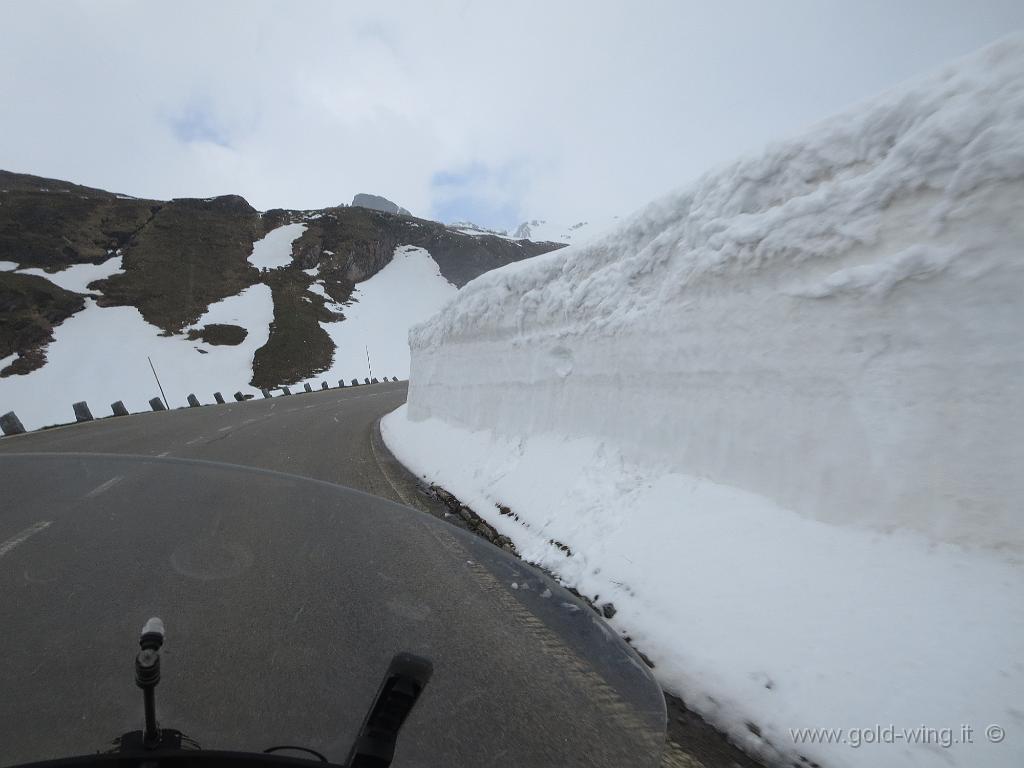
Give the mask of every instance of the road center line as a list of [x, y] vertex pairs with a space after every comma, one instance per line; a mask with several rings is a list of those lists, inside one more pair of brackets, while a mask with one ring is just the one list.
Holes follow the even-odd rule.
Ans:
[[116, 476], [101, 484], [92, 490], [85, 494], [85, 498], [92, 498], [105, 492], [122, 480], [122, 476]]
[[0, 557], [2, 557], [17, 546], [29, 538], [45, 529], [51, 525], [51, 521], [42, 521], [33, 525], [0, 544]]

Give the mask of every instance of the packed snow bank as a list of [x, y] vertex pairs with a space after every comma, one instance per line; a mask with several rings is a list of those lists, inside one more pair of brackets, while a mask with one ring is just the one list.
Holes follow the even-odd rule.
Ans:
[[39, 268], [30, 268], [19, 270], [19, 274], [35, 275], [46, 279], [64, 289], [80, 293], [89, 293], [88, 285], [93, 282], [104, 279], [123, 272], [122, 258], [119, 254], [110, 257], [101, 264], [73, 264], [57, 272], [49, 273]]
[[[470, 431], [437, 419], [408, 421], [402, 408], [382, 421], [383, 438], [405, 465], [447, 488], [516, 543], [523, 557], [552, 571], [600, 603], [612, 602], [618, 610], [612, 624], [655, 660], [658, 678], [750, 750], [780, 759], [795, 752], [835, 765], [929, 765], [937, 753], [968, 766], [1020, 764], [1021, 744], [984, 744], [983, 729], [994, 722], [1021, 732], [1013, 711], [1024, 684], [1024, 589], [1019, 568], [995, 558], [947, 545], [931, 546], [917, 535], [843, 528], [807, 519], [756, 495], [704, 479], [633, 464], [602, 440], [541, 434], [523, 438], [501, 437], [488, 430]], [[922, 724], [959, 731], [962, 723], [973, 726], [979, 741], [973, 745], [866, 745], [861, 748], [797, 744], [789, 729], [820, 727], [870, 727], [876, 723], [912, 729]], [[495, 513], [498, 504], [510, 507], [519, 519]], [[747, 720], [757, 725], [760, 738], [746, 727]]]
[[[386, 419], [384, 436], [402, 460], [471, 503], [534, 558], [589, 592], [616, 598], [616, 623], [652, 654], [662, 681], [743, 742], [840, 765], [1017, 765], [1024, 761], [1024, 720], [1016, 694], [1024, 685], [1024, 517], [1024, 386], [1024, 251], [1024, 38], [1014, 37], [817, 126], [807, 135], [710, 173], [686, 189], [653, 203], [611, 235], [585, 247], [573, 246], [490, 272], [469, 283], [436, 317], [411, 331], [412, 371], [408, 408]], [[866, 728], [974, 728], [973, 744], [899, 743], [857, 748], [847, 743], [795, 743], [790, 727]], [[988, 744], [983, 730], [992, 723], [1007, 729], [1004, 743]], [[496, 502], [511, 505], [528, 529], [496, 514]], [[573, 556], [563, 558], [547, 539], [567, 544]]]
[[252, 252], [249, 258], [250, 263], [261, 270], [274, 269], [289, 266], [292, 262], [292, 244], [305, 230], [307, 225], [303, 223], [294, 223], [281, 226], [272, 230], [260, 240], [254, 243]]
[[[408, 378], [410, 361], [408, 338], [410, 328], [434, 314], [459, 290], [443, 277], [437, 264], [426, 250], [412, 246], [398, 246], [388, 264], [370, 279], [357, 285], [349, 305], [328, 304], [329, 308], [342, 312], [346, 320], [320, 324], [330, 335], [336, 347], [332, 366], [328, 371], [308, 380], [315, 386], [324, 379], [333, 385], [338, 379], [364, 378], [371, 376]], [[314, 283], [309, 290], [329, 299], [322, 285]]]
[[810, 135], [708, 175], [688, 189], [650, 205], [621, 230], [591, 246], [562, 249], [485, 274], [471, 283], [432, 321], [413, 331], [412, 418], [439, 416], [471, 428], [492, 427], [507, 435], [543, 431], [610, 438], [636, 461], [656, 462], [758, 492], [804, 515], [834, 522], [913, 528], [940, 540], [1024, 549], [1024, 517], [1016, 513], [1024, 492], [1024, 387], [1016, 386], [1024, 365], [1021, 238], [1024, 233], [1024, 43], [1017, 37], [926, 81], [921, 81], [817, 127]]
[[195, 393], [203, 403], [213, 402], [213, 392], [220, 391], [228, 397], [236, 391], [259, 395], [248, 383], [251, 379], [253, 354], [268, 341], [273, 309], [271, 291], [266, 285], [258, 284], [210, 306], [194, 327], [199, 328], [211, 323], [231, 323], [249, 329], [245, 340], [237, 346], [210, 345], [180, 336], [162, 337], [160, 329], [147, 323], [135, 307], [99, 307], [89, 298], [86, 308], [54, 329], [55, 340], [46, 348], [47, 363], [30, 374], [0, 378], [0, 412], [15, 411], [27, 430], [74, 420], [71, 404], [82, 399], [88, 402], [95, 417], [110, 415], [110, 404], [121, 399], [130, 412], [149, 410], [148, 399], [160, 395], [146, 356], [151, 357], [171, 407], [184, 406], [188, 394]]

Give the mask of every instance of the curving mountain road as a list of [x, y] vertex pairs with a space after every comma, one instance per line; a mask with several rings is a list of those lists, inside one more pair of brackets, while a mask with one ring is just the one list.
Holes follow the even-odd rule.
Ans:
[[[0, 765], [98, 749], [120, 732], [138, 727], [141, 708], [131, 674], [132, 650], [140, 623], [152, 612], [168, 621], [167, 661], [158, 701], [163, 720], [211, 747], [259, 749], [284, 741], [316, 748], [341, 761], [391, 654], [403, 649], [433, 658], [436, 676], [402, 736], [396, 765], [657, 766], [664, 738], [664, 704], [659, 689], [637, 657], [588, 610], [545, 576], [481, 540], [387, 500], [414, 500], [415, 484], [375, 445], [376, 421], [406, 398], [405, 384], [380, 385], [109, 419], [0, 440], [0, 627]], [[380, 498], [278, 472], [359, 488]]]
[[210, 460], [285, 472], [343, 485], [396, 501], [403, 500], [374, 457], [371, 441], [378, 418], [405, 402], [408, 384], [399, 382], [304, 393], [216, 406], [137, 414], [44, 430], [0, 440], [0, 452], [66, 452], [111, 453]]

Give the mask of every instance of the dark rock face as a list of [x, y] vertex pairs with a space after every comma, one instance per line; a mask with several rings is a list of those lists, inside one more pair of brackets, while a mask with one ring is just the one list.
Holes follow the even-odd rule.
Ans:
[[34, 176], [0, 171], [0, 254], [0, 258], [17, 262], [22, 267], [38, 267], [52, 271], [77, 263], [101, 263], [126, 244], [152, 217], [163, 204], [158, 201], [122, 198], [105, 191]]
[[376, 195], [364, 193], [359, 193], [355, 195], [351, 204], [354, 207], [362, 207], [393, 214], [406, 215], [411, 215], [409, 211], [399, 206], [386, 198]]
[[227, 196], [208, 200], [180, 199], [164, 204], [142, 230], [136, 233], [124, 251], [123, 265], [125, 272], [99, 282], [94, 286], [104, 294], [99, 303], [103, 306], [131, 305], [137, 307], [147, 321], [169, 332], [175, 332], [197, 320], [210, 304], [231, 296], [259, 281], [260, 273], [248, 261], [254, 242], [264, 234], [259, 214], [240, 197]]
[[242, 343], [248, 334], [247, 329], [239, 326], [227, 324], [207, 324], [203, 328], [190, 330], [187, 336], [188, 340], [201, 340], [211, 345], [238, 345]]
[[0, 271], [0, 359], [17, 352], [21, 355], [0, 372], [0, 377], [16, 374], [24, 374], [42, 366], [46, 362], [45, 347], [53, 338], [53, 328], [71, 315], [83, 309], [85, 304], [82, 296], [61, 288], [41, 277]]
[[323, 298], [307, 291], [310, 279], [297, 268], [271, 271], [265, 278], [272, 291], [274, 307], [274, 318], [271, 324], [269, 340], [254, 354], [252, 385], [257, 388], [275, 388], [283, 384], [293, 384], [327, 370], [333, 361], [334, 343], [320, 324], [341, 318], [326, 308]]

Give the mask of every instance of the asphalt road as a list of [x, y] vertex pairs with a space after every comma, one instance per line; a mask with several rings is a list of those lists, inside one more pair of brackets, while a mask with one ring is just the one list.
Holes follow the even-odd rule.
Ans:
[[284, 472], [343, 485], [396, 501], [404, 500], [381, 470], [370, 441], [379, 418], [405, 402], [408, 383], [399, 382], [304, 393], [237, 403], [101, 419], [91, 423], [67, 425], [0, 440], [0, 452], [59, 452], [112, 453], [162, 457], [190, 458], [230, 463]]
[[[435, 675], [401, 738], [396, 766], [657, 766], [664, 737], [664, 703], [645, 666], [596, 616], [543, 575], [472, 535], [383, 499], [408, 500], [415, 486], [375, 448], [375, 422], [405, 399], [405, 384], [379, 385], [113, 419], [0, 439], [0, 765], [96, 750], [123, 731], [140, 727], [141, 702], [131, 674], [137, 632], [148, 615], [161, 615], [168, 624], [164, 679], [157, 696], [162, 720], [210, 747], [255, 749], [296, 742], [342, 760], [391, 655], [405, 649], [433, 659]], [[277, 472], [286, 472], [361, 489], [379, 498]], [[84, 456], [77, 453], [132, 454], [150, 459]], [[179, 459], [242, 464], [270, 472]]]

